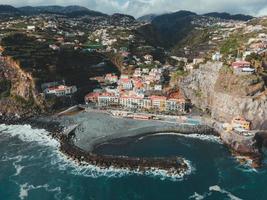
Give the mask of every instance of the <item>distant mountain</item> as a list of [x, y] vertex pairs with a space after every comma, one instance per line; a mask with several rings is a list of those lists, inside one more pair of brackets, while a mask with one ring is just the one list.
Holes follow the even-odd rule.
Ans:
[[173, 46], [178, 42], [185, 37], [193, 30], [195, 26], [191, 24], [191, 23], [197, 15], [198, 14], [188, 11], [178, 11], [178, 12], [167, 14], [161, 15], [154, 18], [151, 23], [155, 30], [156, 30], [157, 34], [161, 41], [159, 45], [163, 46], [168, 48]]
[[110, 16], [110, 17], [114, 19], [121, 19], [122, 18], [134, 21], [135, 19], [133, 16], [119, 13], [116, 13]]
[[19, 14], [20, 12], [18, 9], [12, 6], [8, 5], [0, 5], [0, 14], [10, 14], [8, 15], [13, 14]]
[[143, 22], [149, 22], [149, 23], [153, 21], [158, 15], [154, 14], [147, 14], [149, 15], [145, 15], [143, 16], [138, 18], [137, 20]]
[[228, 20], [234, 20], [247, 21], [253, 19], [253, 17], [252, 16], [240, 14], [232, 15], [228, 13], [222, 12], [224, 13], [212, 12], [210, 13], [204, 14], [204, 16], [212, 17]]
[[100, 12], [90, 10], [84, 7], [78, 6], [65, 6], [67, 7], [59, 6], [40, 6], [36, 7], [26, 6], [27, 7], [22, 7], [18, 8], [21, 12], [27, 15], [40, 14], [45, 13], [49, 13], [65, 15], [72, 17], [83, 16], [83, 15], [98, 16], [102, 16], [106, 15]]

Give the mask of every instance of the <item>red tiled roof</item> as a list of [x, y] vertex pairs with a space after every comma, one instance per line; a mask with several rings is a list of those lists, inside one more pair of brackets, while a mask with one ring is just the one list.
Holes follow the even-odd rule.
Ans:
[[165, 100], [168, 99], [164, 96], [150, 96], [149, 98], [152, 100]]
[[246, 61], [237, 61], [232, 63], [232, 67], [237, 68], [241, 68], [246, 67], [251, 65], [251, 63]]

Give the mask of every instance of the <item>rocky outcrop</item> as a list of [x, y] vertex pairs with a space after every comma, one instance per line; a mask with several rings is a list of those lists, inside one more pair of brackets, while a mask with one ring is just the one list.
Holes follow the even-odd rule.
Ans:
[[191, 74], [180, 82], [180, 87], [186, 97], [191, 99], [192, 104], [211, 114], [212, 118], [220, 121], [229, 122], [236, 116], [241, 115], [243, 116], [252, 122], [253, 128], [267, 130], [267, 94], [264, 82], [259, 76], [253, 75], [246, 75], [240, 76], [234, 75], [230, 68], [225, 66], [220, 62], [209, 62], [202, 65]]
[[36, 89], [34, 80], [31, 75], [31, 74], [26, 72], [21, 69], [19, 63], [15, 61], [10, 57], [0, 57], [0, 80], [7, 80], [10, 84], [8, 95], [4, 97], [1, 96], [0, 101], [0, 113], [7, 115], [15, 115], [15, 114], [19, 115], [30, 114], [44, 110], [44, 102], [42, 96], [40, 96]]

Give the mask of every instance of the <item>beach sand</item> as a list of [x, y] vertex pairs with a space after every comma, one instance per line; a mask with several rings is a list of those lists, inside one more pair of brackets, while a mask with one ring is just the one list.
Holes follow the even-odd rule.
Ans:
[[91, 110], [89, 111], [85, 111], [74, 115], [68, 116], [63, 116], [59, 117], [60, 124], [65, 127], [69, 127], [74, 125], [78, 125], [74, 132], [75, 136], [73, 140], [74, 144], [85, 151], [89, 152], [93, 151], [94, 147], [96, 146], [115, 139], [140, 136], [140, 137], [156, 133], [173, 132], [177, 132], [187, 134], [213, 134], [213, 131], [209, 127], [201, 125], [195, 126], [177, 124], [160, 121], [148, 120], [137, 120], [122, 118], [118, 118], [114, 117], [107, 113], [99, 111]]

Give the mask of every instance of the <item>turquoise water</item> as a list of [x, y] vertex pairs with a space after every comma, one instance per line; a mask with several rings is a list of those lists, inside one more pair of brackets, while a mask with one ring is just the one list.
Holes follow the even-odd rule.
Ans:
[[137, 156], [171, 156], [175, 155], [182, 156], [191, 163], [192, 169], [191, 173], [178, 180], [167, 178], [162, 175], [144, 175], [129, 173], [127, 171], [98, 169], [92, 166], [88, 167], [78, 167], [73, 163], [65, 159], [58, 151], [58, 143], [45, 135], [48, 133], [43, 130], [34, 130], [27, 126], [10, 126], [0, 125], [0, 199], [6, 200], [27, 199], [32, 200], [49, 199], [108, 200], [146, 199], [151, 200], [206, 199], [232, 199], [236, 200], [241, 199], [266, 199], [267, 195], [266, 185], [267, 181], [267, 171], [265, 168], [259, 171], [256, 171], [239, 164], [231, 156], [227, 149], [214, 138], [201, 138], [201, 139], [170, 135], [161, 135], [145, 138], [141, 140], [134, 140], [130, 143], [109, 145], [101, 146], [97, 151], [97, 153]]

